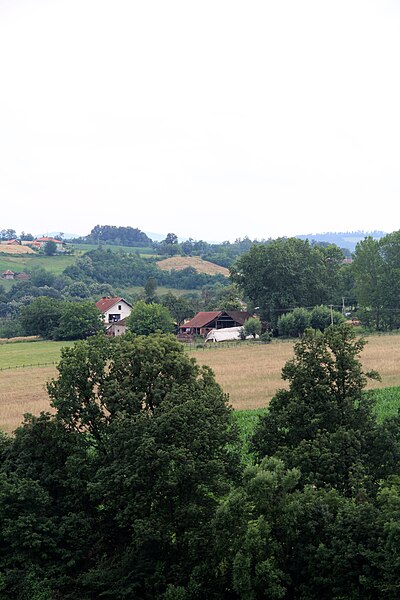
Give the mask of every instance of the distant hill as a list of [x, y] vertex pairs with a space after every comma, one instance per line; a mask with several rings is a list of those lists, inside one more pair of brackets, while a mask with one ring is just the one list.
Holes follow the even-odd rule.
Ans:
[[74, 239], [75, 242], [91, 244], [105, 243], [118, 246], [143, 247], [152, 247], [152, 240], [144, 232], [137, 228], [133, 228], [129, 226], [124, 226], [96, 225], [88, 235]]
[[379, 239], [387, 234], [387, 232], [379, 231], [372, 231], [368, 232], [362, 231], [354, 231], [352, 232], [330, 232], [315, 234], [297, 235], [296, 238], [304, 240], [308, 239], [310, 242], [314, 241], [318, 243], [323, 242], [331, 243], [335, 244], [339, 247], [348, 249], [350, 252], [354, 252], [358, 242], [362, 241], [365, 237], [370, 236], [375, 239]]

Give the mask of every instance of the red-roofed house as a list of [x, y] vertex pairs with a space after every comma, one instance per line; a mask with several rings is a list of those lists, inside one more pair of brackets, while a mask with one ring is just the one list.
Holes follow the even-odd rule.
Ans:
[[12, 239], [10, 240], [2, 240], [0, 243], [4, 245], [18, 245], [21, 243], [16, 239]]
[[242, 326], [246, 320], [252, 316], [251, 314], [245, 311], [211, 311], [209, 312], [199, 312], [189, 321], [180, 326], [179, 330], [181, 334], [198, 335], [206, 336], [211, 329], [218, 329]]
[[97, 303], [96, 301], [96, 306], [103, 314], [104, 319], [107, 324], [111, 323], [115, 323], [121, 321], [130, 315], [132, 308], [131, 304], [130, 304], [121, 297], [102, 297]]
[[57, 252], [64, 252], [65, 250], [63, 242], [57, 239], [49, 237], [40, 237], [35, 239], [35, 242], [40, 245], [40, 248], [43, 248], [47, 242], [51, 241], [55, 243], [56, 245]]
[[12, 280], [14, 279], [15, 275], [15, 273], [10, 270], [5, 270], [7, 271], [3, 271], [1, 275], [3, 279]]

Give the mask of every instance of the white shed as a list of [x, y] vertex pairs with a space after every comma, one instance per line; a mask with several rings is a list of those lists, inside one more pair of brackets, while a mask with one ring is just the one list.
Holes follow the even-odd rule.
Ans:
[[[210, 342], [233, 341], [242, 339], [241, 334], [242, 327], [231, 327], [229, 328], [213, 329], [207, 334], [205, 342]], [[253, 339], [252, 335], [246, 337], [246, 339]]]

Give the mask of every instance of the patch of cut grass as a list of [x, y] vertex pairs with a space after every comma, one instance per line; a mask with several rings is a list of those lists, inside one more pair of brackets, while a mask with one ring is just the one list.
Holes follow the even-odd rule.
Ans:
[[73, 345], [74, 342], [33, 341], [29, 342], [7, 343], [0, 344], [0, 369], [4, 369], [27, 366], [35, 366], [58, 362], [60, 357], [62, 347]]

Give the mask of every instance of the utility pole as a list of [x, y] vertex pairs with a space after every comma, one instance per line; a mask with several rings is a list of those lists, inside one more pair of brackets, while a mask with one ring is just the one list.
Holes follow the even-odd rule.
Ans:
[[330, 306], [331, 324], [332, 326], [333, 324], [333, 306], [332, 304], [328, 305]]

